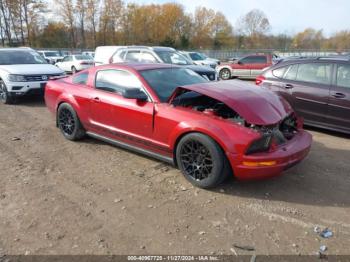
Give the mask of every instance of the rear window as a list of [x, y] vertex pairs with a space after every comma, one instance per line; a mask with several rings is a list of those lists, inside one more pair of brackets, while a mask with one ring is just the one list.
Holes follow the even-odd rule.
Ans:
[[74, 76], [73, 75], [72, 82], [72, 83], [76, 84], [80, 84], [85, 85], [87, 84], [88, 77], [88, 73], [82, 73], [78, 74]]
[[92, 57], [88, 55], [76, 55], [75, 58], [77, 60], [92, 60]]

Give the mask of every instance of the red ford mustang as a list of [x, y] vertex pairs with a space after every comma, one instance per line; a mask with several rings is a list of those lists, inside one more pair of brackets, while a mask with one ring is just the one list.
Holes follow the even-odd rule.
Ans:
[[45, 98], [46, 104], [50, 111], [56, 115], [56, 123], [65, 137], [70, 140], [77, 140], [86, 135], [141, 153], [151, 156], [178, 166], [189, 181], [199, 187], [206, 188], [215, 187], [231, 174], [240, 179], [253, 179], [275, 176], [300, 161], [308, 154], [312, 140], [311, 135], [302, 129], [302, 120], [297, 117], [287, 102], [271, 92], [240, 81], [210, 82], [188, 69], [167, 64], [112, 64], [104, 66], [95, 67], [66, 78], [50, 81], [46, 85]]

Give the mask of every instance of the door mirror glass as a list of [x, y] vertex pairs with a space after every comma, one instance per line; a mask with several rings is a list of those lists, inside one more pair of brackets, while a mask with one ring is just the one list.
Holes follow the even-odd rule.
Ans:
[[145, 93], [145, 92], [138, 88], [128, 88], [124, 90], [123, 89], [122, 95], [124, 98], [129, 99], [135, 99], [139, 101], [146, 101], [148, 100], [148, 96]]

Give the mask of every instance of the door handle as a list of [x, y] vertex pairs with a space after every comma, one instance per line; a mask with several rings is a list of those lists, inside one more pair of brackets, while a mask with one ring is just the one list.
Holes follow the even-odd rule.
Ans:
[[284, 88], [285, 87], [287, 89], [292, 89], [294, 86], [291, 84], [285, 84]]
[[332, 95], [333, 97], [338, 98], [344, 98], [347, 96], [345, 94], [341, 93], [336, 93]]
[[90, 99], [93, 100], [91, 101], [98, 103], [100, 102], [100, 98], [98, 97], [94, 97]]

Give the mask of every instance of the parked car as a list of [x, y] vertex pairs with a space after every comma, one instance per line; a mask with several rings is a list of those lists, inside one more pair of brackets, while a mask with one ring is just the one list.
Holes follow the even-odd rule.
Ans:
[[230, 79], [234, 77], [249, 79], [253, 79], [260, 74], [263, 70], [273, 64], [273, 59], [276, 56], [272, 54], [251, 54], [238, 59], [237, 59], [227, 64], [223, 64], [217, 67], [217, 71], [219, 74], [220, 79], [226, 80]]
[[86, 135], [177, 165], [188, 180], [196, 186], [204, 188], [216, 187], [228, 176], [233, 174], [240, 179], [251, 179], [275, 176], [300, 161], [308, 154], [312, 140], [311, 135], [302, 129], [302, 121], [297, 117], [288, 103], [283, 99], [271, 92], [240, 81], [210, 82], [187, 68], [166, 64], [134, 64], [124, 63], [94, 67], [67, 78], [49, 82], [46, 88], [45, 99], [48, 109], [57, 117], [56, 122], [64, 137], [70, 140], [77, 140]]
[[220, 62], [219, 60], [206, 57], [204, 54], [197, 52], [190, 52], [182, 51], [180, 52], [184, 55], [191, 61], [195, 64], [198, 65], [208, 66], [214, 69], [215, 69], [218, 64], [220, 64]]
[[56, 63], [55, 65], [59, 68], [66, 72], [70, 72], [70, 73], [74, 74], [79, 71], [86, 69], [93, 66], [94, 64], [93, 58], [87, 55], [70, 55], [63, 58], [62, 61]]
[[86, 51], [82, 52], [83, 55], [87, 55], [93, 58], [94, 58], [95, 54], [95, 52], [91, 51]]
[[96, 66], [101, 65], [108, 64], [111, 62], [110, 60], [112, 56], [117, 50], [126, 47], [124, 46], [98, 46], [95, 51], [94, 62]]
[[42, 50], [41, 51], [37, 51], [47, 62], [51, 64], [55, 64], [57, 61], [62, 59], [63, 57], [58, 51]]
[[188, 68], [192, 70], [211, 81], [215, 81], [219, 79], [218, 78], [215, 70], [206, 66], [196, 65], [179, 52], [172, 48], [166, 47], [158, 47], [136, 46], [129, 46], [131, 47], [122, 48], [118, 49], [112, 56], [110, 60], [111, 63], [122, 62], [152, 63], [165, 63], [179, 65]]
[[283, 97], [293, 106], [297, 113], [304, 117], [306, 125], [320, 127], [350, 134], [350, 56], [346, 57], [331, 57], [299, 59], [289, 60], [283, 61], [265, 71], [261, 75], [256, 78], [256, 84], [271, 90]]
[[4, 48], [0, 50], [0, 102], [7, 104], [15, 103], [16, 97], [28, 94], [42, 94], [46, 83], [50, 77], [59, 77], [65, 74], [64, 72], [56, 67], [47, 63], [36, 51], [28, 48]]

